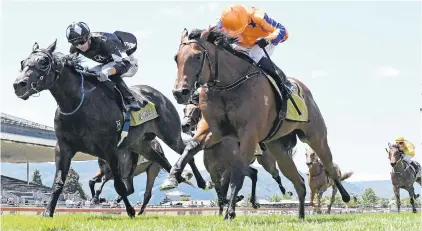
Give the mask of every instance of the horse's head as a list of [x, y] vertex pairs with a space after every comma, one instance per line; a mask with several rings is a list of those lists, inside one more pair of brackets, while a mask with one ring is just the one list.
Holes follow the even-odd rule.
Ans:
[[309, 167], [311, 167], [314, 162], [317, 161], [317, 157], [318, 158], [314, 150], [310, 148], [306, 148], [306, 165]]
[[235, 38], [232, 38], [222, 32], [218, 32], [212, 28], [205, 30], [195, 30], [190, 33], [185, 28], [182, 34], [179, 49], [175, 57], [178, 70], [177, 77], [174, 85], [173, 94], [179, 104], [187, 104], [192, 93], [203, 84], [213, 82], [214, 78], [218, 75], [218, 62], [216, 52], [217, 46], [226, 47], [231, 43], [235, 41]]
[[53, 51], [55, 50], [56, 46], [56, 41], [54, 41], [48, 48], [44, 49], [40, 49], [37, 43], [34, 44], [31, 54], [26, 59], [21, 61], [21, 73], [14, 82], [13, 86], [15, 90], [15, 94], [20, 98], [27, 100], [30, 96], [34, 94], [50, 88], [58, 77], [57, 68], [57, 63], [53, 55]]
[[390, 150], [387, 150], [389, 157], [391, 166], [394, 167], [400, 162], [403, 160], [404, 156], [403, 150], [396, 144], [390, 145], [392, 144], [388, 143], [389, 149]]
[[199, 121], [201, 117], [201, 111], [198, 105], [193, 103], [190, 103], [183, 108], [183, 111], [184, 115], [182, 121], [182, 129], [184, 133], [191, 133], [195, 130], [196, 126]]

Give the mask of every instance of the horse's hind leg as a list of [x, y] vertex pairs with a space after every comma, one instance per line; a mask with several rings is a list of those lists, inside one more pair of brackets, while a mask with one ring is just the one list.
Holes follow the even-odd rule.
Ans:
[[146, 207], [149, 202], [150, 199], [152, 194], [152, 190], [154, 183], [155, 180], [159, 173], [161, 169], [160, 165], [156, 163], [154, 163], [148, 168], [147, 173], [147, 177], [146, 188], [145, 190], [143, 203], [141, 209], [138, 214], [139, 215], [143, 214]]
[[290, 153], [286, 147], [284, 147], [280, 139], [266, 144], [268, 149], [277, 159], [278, 165], [283, 175], [292, 182], [297, 193], [299, 200], [300, 205], [299, 206], [299, 219], [304, 219], [305, 213], [304, 208], [304, 204], [306, 193], [306, 189], [305, 185], [304, 180], [300, 175]]
[[414, 200], [415, 196], [413, 184], [407, 187], [406, 188], [407, 192], [408, 191], [410, 199], [410, 203], [412, 207], [412, 212], [415, 213], [417, 212], [415, 202]]
[[[281, 178], [279, 174], [279, 170], [277, 168], [276, 164], [276, 160], [274, 156], [270, 153], [265, 151], [264, 152], [262, 156], [258, 156], [257, 159], [258, 163], [262, 165], [265, 170], [272, 175], [272, 177], [277, 183], [283, 195], [287, 194], [286, 193], [286, 190], [283, 186], [281, 180]], [[293, 195], [291, 191], [287, 192], [288, 195], [291, 196]]]
[[303, 136], [298, 136], [301, 140], [309, 145], [315, 152], [323, 163], [324, 169], [327, 175], [333, 180], [341, 195], [342, 199], [346, 203], [350, 201], [350, 196], [341, 183], [341, 182], [335, 168], [334, 167], [332, 159], [332, 155], [330, 149], [328, 145], [327, 138], [326, 136], [321, 136], [316, 133], [311, 135], [307, 134], [305, 140]]
[[332, 188], [332, 194], [329, 205], [327, 207], [327, 214], [330, 214], [331, 213], [331, 209], [333, 204], [335, 200], [336, 192], [337, 194], [337, 189], [335, 185], [333, 185]]

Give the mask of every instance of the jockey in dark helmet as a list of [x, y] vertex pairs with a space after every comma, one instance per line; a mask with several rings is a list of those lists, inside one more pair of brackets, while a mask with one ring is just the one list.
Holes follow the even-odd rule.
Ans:
[[98, 80], [102, 82], [109, 80], [113, 81], [122, 94], [125, 101], [126, 101], [125, 106], [127, 111], [136, 111], [141, 109], [141, 107], [136, 100], [123, 80], [122, 77], [132, 77], [138, 70], [137, 59], [132, 55], [136, 51], [137, 45], [136, 37], [132, 34], [124, 32], [117, 31], [113, 33], [96, 32], [91, 33], [89, 28], [85, 22], [75, 22], [67, 27], [66, 34], [68, 42], [72, 44], [70, 48], [70, 53], [76, 53], [81, 54], [86, 57], [101, 64], [91, 69], [93, 71], [97, 72], [99, 76]]

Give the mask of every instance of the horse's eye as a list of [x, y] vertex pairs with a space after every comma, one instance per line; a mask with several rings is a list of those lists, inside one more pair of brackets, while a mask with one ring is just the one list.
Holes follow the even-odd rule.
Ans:
[[39, 60], [39, 64], [42, 66], [44, 66], [48, 65], [48, 59], [44, 57]]
[[195, 58], [197, 61], [201, 60], [201, 54], [197, 54], [196, 56], [195, 54]]

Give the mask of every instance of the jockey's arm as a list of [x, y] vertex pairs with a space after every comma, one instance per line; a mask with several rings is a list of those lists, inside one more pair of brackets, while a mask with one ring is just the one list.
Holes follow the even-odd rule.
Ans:
[[265, 12], [261, 11], [257, 11], [253, 16], [253, 21], [260, 26], [265, 30], [269, 32], [271, 32], [271, 34], [267, 36], [267, 40], [268, 38], [273, 44], [277, 44], [284, 41], [288, 39], [288, 34], [284, 26], [268, 16]]
[[127, 60], [124, 60], [123, 57], [122, 53], [119, 50], [115, 44], [112, 44], [111, 42], [106, 46], [110, 53], [114, 62], [115, 62], [115, 65], [107, 70], [108, 74], [111, 75], [119, 74], [120, 75], [125, 73], [129, 70], [130, 64], [131, 63]]
[[405, 142], [406, 146], [405, 151], [406, 153], [405, 154], [412, 157], [415, 155], [415, 147], [413, 143], [409, 142]]

